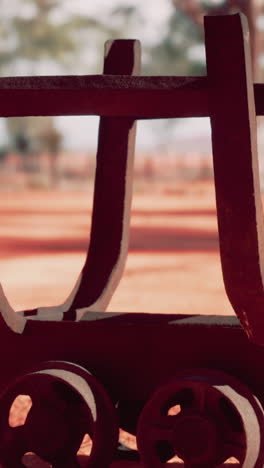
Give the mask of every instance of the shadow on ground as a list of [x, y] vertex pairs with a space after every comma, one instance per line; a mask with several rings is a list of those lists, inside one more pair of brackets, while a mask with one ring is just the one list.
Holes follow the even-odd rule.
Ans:
[[[139, 462], [131, 461], [116, 461], [111, 464], [109, 468], [143, 468], [143, 464]], [[35, 457], [32, 455], [27, 455], [27, 461], [26, 459], [27, 467], [28, 468], [47, 468], [48, 465], [45, 463], [36, 462]], [[87, 457], [83, 456], [79, 456], [78, 458], [79, 462], [81, 468], [85, 468], [85, 467], [87, 463]], [[184, 465], [181, 463], [171, 463], [167, 465], [170, 468], [183, 468]], [[232, 464], [229, 463], [221, 465], [217, 468], [233, 468], [239, 465], [237, 464]], [[2, 468], [1, 466], [0, 464], [0, 468]]]

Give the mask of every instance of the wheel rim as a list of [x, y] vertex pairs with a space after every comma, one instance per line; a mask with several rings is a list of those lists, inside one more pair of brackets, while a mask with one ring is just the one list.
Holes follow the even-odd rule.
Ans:
[[[21, 460], [23, 455], [28, 452], [34, 452], [44, 460], [50, 462], [54, 468], [74, 468], [79, 466], [77, 452], [85, 434], [89, 434], [93, 443], [90, 455], [87, 459], [86, 467], [99, 468], [111, 462], [118, 440], [118, 427], [113, 404], [100, 383], [85, 369], [75, 364], [64, 362], [49, 362], [42, 365], [38, 368], [20, 378], [9, 387], [0, 400], [0, 461], [7, 467], [23, 467]], [[10, 408], [16, 396], [21, 394], [29, 395], [32, 401], [32, 406], [27, 415], [24, 425], [13, 428], [8, 423]]]
[[[197, 370], [195, 374], [187, 372], [157, 390], [145, 406], [140, 416], [137, 431], [137, 441], [141, 459], [146, 467], [159, 468], [176, 455], [185, 461], [185, 466], [201, 468], [216, 466], [232, 456], [236, 457], [244, 468], [263, 467], [263, 442], [261, 436], [261, 430], [263, 426], [263, 413], [259, 403], [246, 387], [233, 378], [222, 373], [203, 371], [197, 377]], [[170, 414], [173, 409], [176, 414]]]

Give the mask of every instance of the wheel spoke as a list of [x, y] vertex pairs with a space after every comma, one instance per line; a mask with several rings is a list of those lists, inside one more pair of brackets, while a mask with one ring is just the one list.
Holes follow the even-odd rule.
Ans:
[[28, 449], [25, 436], [24, 430], [24, 426], [20, 426], [13, 428], [9, 427], [1, 433], [0, 448], [0, 460], [5, 464], [8, 468], [9, 466], [14, 468], [22, 466], [21, 458]]
[[54, 389], [54, 382], [50, 378], [45, 375], [40, 378], [37, 386], [33, 389], [32, 390], [32, 394], [33, 406], [35, 402], [44, 406], [50, 406], [57, 405], [58, 401], [60, 402], [60, 396], [59, 392]]
[[174, 432], [172, 428], [164, 426], [160, 426], [159, 424], [151, 424], [146, 430], [148, 431], [148, 435], [149, 439], [155, 442], [165, 440], [169, 442], [169, 443], [173, 443], [174, 441]]
[[226, 431], [231, 431], [238, 434], [243, 432], [243, 425], [241, 419], [237, 410], [229, 400], [218, 391], [213, 389], [207, 393], [206, 406], [206, 413], [215, 418], [222, 429], [223, 433], [226, 433]]
[[15, 452], [20, 454], [24, 454], [27, 449], [25, 435], [24, 426], [19, 426], [12, 428], [8, 428], [5, 434], [4, 435], [4, 445], [3, 447], [1, 443], [1, 450], [5, 449], [15, 451]]
[[189, 386], [188, 380], [186, 383], [186, 388], [182, 389], [183, 390], [178, 391], [179, 398], [179, 402], [182, 411], [187, 410], [193, 410], [198, 412], [203, 413], [205, 408], [206, 402], [206, 389], [199, 383], [194, 384], [196, 385]]
[[204, 413], [205, 408], [206, 404], [207, 392], [199, 383], [192, 388], [194, 397], [192, 402], [190, 406], [192, 410], [193, 409], [199, 411], [200, 413]]
[[7, 460], [1, 459], [0, 458], [0, 463], [1, 461], [5, 464], [4, 465], [0, 464], [0, 467], [3, 468], [25, 468], [25, 466], [21, 461], [21, 460], [16, 457], [12, 457]]
[[229, 458], [232, 457], [234, 457], [240, 461], [238, 462], [242, 462], [245, 456], [245, 447], [243, 446], [236, 445], [232, 442], [230, 443], [225, 443], [223, 450], [224, 457], [224, 461]]
[[80, 466], [77, 456], [72, 456], [72, 457], [60, 459], [58, 459], [53, 462], [52, 463], [52, 467], [55, 468], [80, 468], [81, 464]]
[[244, 430], [242, 422], [237, 409], [235, 408], [227, 398], [217, 391], [211, 390], [213, 391], [208, 392], [207, 401], [207, 410], [210, 415], [214, 417], [217, 422], [223, 442], [223, 451], [226, 458], [233, 456], [239, 460], [243, 460], [246, 450], [246, 446]]
[[205, 410], [207, 412], [210, 414], [213, 413], [213, 414], [217, 413], [217, 416], [220, 411], [221, 411], [220, 407], [220, 403], [223, 398], [223, 395], [213, 388], [209, 388], [206, 393]]
[[224, 452], [226, 456], [226, 458], [232, 457], [236, 457], [239, 461], [242, 461], [245, 455], [246, 449], [246, 445], [243, 433], [239, 433], [229, 430], [225, 436], [224, 445]]
[[[165, 416], [159, 415], [159, 417], [155, 422], [151, 417], [152, 421], [148, 421], [142, 426], [141, 430], [144, 435], [144, 443], [147, 453], [151, 453], [155, 460], [155, 463], [160, 463], [165, 462], [174, 456], [174, 438], [173, 421], [178, 416]], [[139, 438], [137, 442], [140, 442]]]

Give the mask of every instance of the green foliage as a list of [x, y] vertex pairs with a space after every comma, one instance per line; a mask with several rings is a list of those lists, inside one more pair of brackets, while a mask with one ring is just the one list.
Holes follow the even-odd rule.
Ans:
[[[219, 0], [216, 4], [210, 0], [204, 0], [200, 2], [203, 9], [208, 14], [210, 14], [211, 11], [216, 11], [214, 10], [222, 9], [224, 6], [225, 8], [227, 4], [232, 3], [228, 0], [223, 0], [221, 1]], [[231, 7], [230, 8], [231, 10]]]
[[[62, 3], [57, 0], [17, 0], [17, 4], [13, 14], [0, 19], [0, 70], [2, 75], [17, 75], [21, 74], [33, 75], [50, 73], [47, 64], [53, 63], [56, 69], [60, 73], [81, 71], [82, 61], [79, 56], [84, 43], [87, 47], [89, 34], [94, 33], [101, 35], [106, 39], [113, 34], [112, 30], [94, 18], [86, 16], [75, 15], [69, 18], [64, 15], [55, 15]], [[48, 151], [52, 154], [58, 152], [61, 144], [62, 136], [55, 128], [51, 117], [46, 118], [42, 117], [37, 119], [33, 117], [20, 119], [16, 118], [8, 119], [6, 125], [10, 141], [10, 147], [14, 150], [25, 156], [29, 153], [34, 152]], [[79, 70], [75, 70], [78, 56], [80, 65]], [[23, 15], [25, 6], [29, 7], [28, 13]], [[90, 47], [94, 48], [95, 44], [90, 42]]]
[[[143, 72], [147, 74], [168, 75], [200, 75], [205, 74], [205, 62], [202, 56], [203, 46], [203, 35], [200, 27], [192, 22], [191, 18], [179, 11], [175, 9], [172, 15], [169, 19], [168, 25], [164, 35], [158, 43], [148, 48], [147, 61], [143, 68]], [[191, 52], [195, 50], [198, 51], [197, 57]]]
[[19, 132], [21, 133], [15, 133], [13, 136], [13, 141], [14, 149], [19, 153], [22, 155], [29, 153], [30, 141], [29, 139], [24, 132]]
[[136, 27], [138, 29], [144, 25], [144, 21], [142, 16], [138, 8], [134, 6], [130, 5], [120, 5], [112, 9], [110, 16], [111, 21], [115, 28], [115, 35], [122, 37], [123, 34]]
[[16, 16], [13, 21], [13, 25], [15, 29], [17, 38], [17, 42], [14, 49], [13, 48], [14, 60], [18, 57], [31, 61], [38, 61], [44, 58], [50, 58], [55, 61], [62, 62], [67, 54], [73, 54], [76, 49], [76, 45], [72, 37], [69, 33], [69, 24], [52, 24], [47, 21], [37, 17], [33, 18], [25, 18]]
[[5, 159], [9, 152], [9, 148], [5, 145], [0, 145], [0, 164], [5, 161]]
[[[161, 37], [151, 43], [143, 44], [143, 60], [142, 73], [149, 75], [201, 75], [205, 73], [205, 61], [203, 57], [204, 38], [202, 29], [192, 21], [192, 18], [175, 8], [167, 23], [166, 28]], [[131, 5], [120, 5], [112, 10], [111, 19], [114, 19], [114, 23], [119, 32], [119, 37], [128, 37], [129, 32], [134, 38], [134, 30], [139, 30], [144, 28], [144, 19], [141, 14], [139, 8]], [[193, 50], [195, 46], [197, 52], [200, 47], [200, 54], [193, 54]]]
[[[4, 20], [0, 21], [0, 66], [2, 73], [17, 74], [18, 65], [23, 60], [24, 69], [28, 69], [28, 74], [38, 74], [39, 64], [44, 61], [54, 62], [59, 67], [64, 67], [64, 72], [72, 66], [76, 61], [76, 57], [81, 49], [83, 44], [83, 33], [86, 32], [86, 39], [91, 32], [96, 30], [98, 35], [104, 32], [104, 36], [112, 35], [113, 31], [96, 19], [79, 15], [75, 15], [70, 18], [54, 20], [54, 14], [62, 2], [54, 0], [19, 0], [17, 4], [19, 8], [15, 9], [15, 13]], [[23, 9], [23, 5], [32, 6], [30, 15], [24, 15], [20, 13]]]

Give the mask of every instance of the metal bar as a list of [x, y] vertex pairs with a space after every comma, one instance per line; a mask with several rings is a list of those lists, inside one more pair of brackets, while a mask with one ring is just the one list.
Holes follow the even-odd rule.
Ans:
[[209, 101], [211, 120], [216, 197], [222, 268], [227, 295], [248, 336], [258, 344], [264, 344], [264, 329], [263, 325], [264, 311], [264, 258], [263, 254], [264, 236], [264, 225], [259, 183], [255, 108], [247, 26], [244, 15], [237, 15], [205, 18], [205, 32], [207, 63], [209, 86]]
[[90, 115], [126, 117], [131, 117], [139, 119], [202, 116], [208, 115], [208, 110], [206, 84], [206, 77], [134, 77], [125, 75], [117, 76], [98, 75], [94, 76], [32, 77], [0, 78], [0, 117], [24, 116], [65, 115]]
[[[209, 116], [208, 98], [208, 81], [206, 76], [195, 77], [158, 76], [96, 75], [88, 76], [53, 76], [0, 78], [0, 117], [51, 115], [89, 115], [131, 117], [138, 119], [147, 119], [187, 117], [204, 117]], [[264, 84], [255, 84], [254, 89], [257, 115], [264, 115]]]
[[[81, 275], [81, 282], [70, 309], [65, 318], [72, 318], [72, 313], [77, 313], [77, 319], [80, 319], [87, 310], [98, 311], [105, 310], [121, 278], [127, 257], [131, 207], [134, 153], [136, 129], [136, 122], [130, 117], [125, 118], [115, 117], [101, 117], [99, 127], [97, 158], [90, 243], [85, 263]], [[115, 40], [106, 42], [103, 74], [124, 73], [134, 75], [139, 74], [141, 63], [141, 53], [139, 40]]]

